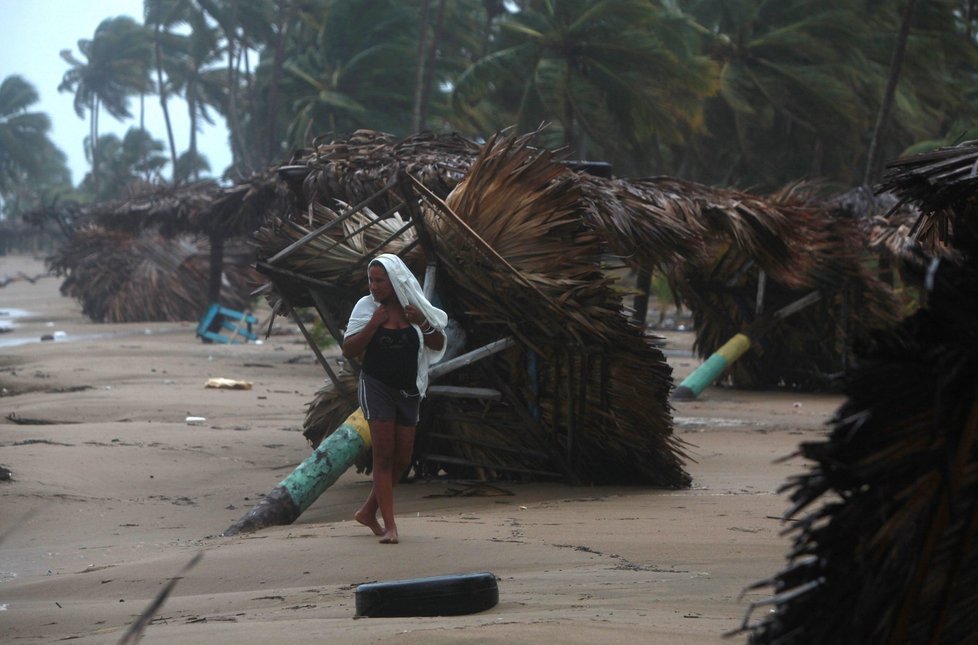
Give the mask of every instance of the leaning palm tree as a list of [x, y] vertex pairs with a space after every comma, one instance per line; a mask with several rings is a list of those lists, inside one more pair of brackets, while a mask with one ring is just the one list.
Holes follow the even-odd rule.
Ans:
[[72, 50], [62, 50], [61, 57], [71, 66], [63, 77], [58, 90], [75, 92], [74, 109], [80, 118], [88, 111], [90, 120], [89, 149], [94, 186], [98, 186], [98, 161], [99, 119], [102, 108], [118, 120], [132, 117], [127, 104], [131, 95], [148, 92], [152, 85], [148, 74], [151, 52], [144, 28], [129, 17], [121, 16], [104, 20], [96, 29], [93, 39], [79, 39], [78, 47], [83, 59], [76, 58]]
[[146, 27], [153, 29], [153, 61], [156, 77], [156, 85], [167, 132], [173, 183], [178, 182], [177, 167], [177, 154], [169, 108], [169, 97], [176, 90], [164, 70], [181, 54], [186, 51], [186, 42], [189, 37], [171, 30], [176, 26], [186, 22], [186, 17], [190, 8], [190, 0], [144, 0], [144, 20]]

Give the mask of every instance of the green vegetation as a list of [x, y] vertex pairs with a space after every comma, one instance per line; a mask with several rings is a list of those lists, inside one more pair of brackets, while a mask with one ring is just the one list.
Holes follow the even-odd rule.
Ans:
[[[568, 156], [609, 161], [620, 176], [670, 175], [713, 185], [769, 190], [803, 178], [818, 178], [844, 190], [879, 174], [867, 157], [875, 139], [880, 160], [974, 136], [978, 129], [976, 25], [972, 3], [959, 0], [820, 0], [455, 0], [144, 0], [144, 24], [123, 17], [107, 18], [76, 50], [61, 50], [66, 67], [60, 90], [73, 93], [78, 117], [88, 119], [90, 173], [75, 187], [67, 186], [64, 158], [48, 140], [49, 118], [30, 109], [38, 97], [28, 78], [0, 79], [0, 195], [7, 216], [68, 193], [84, 201], [121, 197], [136, 184], [179, 184], [216, 174], [231, 180], [279, 163], [317, 138], [367, 128], [404, 136], [420, 130], [455, 131], [474, 140], [511, 126], [524, 133], [545, 124], [544, 143], [566, 148]], [[166, 133], [133, 128], [123, 141], [99, 134], [104, 114], [124, 122], [134, 120], [132, 101], [158, 100], [167, 120]], [[227, 124], [232, 166], [213, 169], [196, 148], [199, 125], [219, 117]], [[192, 122], [188, 141], [175, 141], [168, 118], [178, 96]]]

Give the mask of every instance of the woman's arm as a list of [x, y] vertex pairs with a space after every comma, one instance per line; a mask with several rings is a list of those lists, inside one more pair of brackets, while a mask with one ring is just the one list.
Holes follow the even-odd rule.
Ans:
[[[422, 336], [425, 346], [437, 351], [441, 350], [444, 346], [445, 338], [443, 334], [433, 327], [422, 324]], [[425, 329], [430, 329], [426, 333]]]
[[413, 305], [407, 305], [404, 309], [406, 319], [411, 323], [419, 326], [425, 346], [438, 351], [444, 347], [445, 338], [443, 334], [435, 328], [425, 319], [424, 315], [420, 309]]

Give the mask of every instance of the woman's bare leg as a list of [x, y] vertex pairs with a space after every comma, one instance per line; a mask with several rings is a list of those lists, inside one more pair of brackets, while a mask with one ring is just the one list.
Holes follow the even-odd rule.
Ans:
[[[392, 488], [409, 467], [412, 459], [415, 434], [415, 427], [397, 425], [394, 429], [394, 449], [392, 465]], [[391, 521], [384, 520], [386, 531], [380, 543], [398, 544], [398, 535], [396, 526], [393, 521], [393, 494], [391, 500]], [[383, 516], [383, 506], [381, 512]]]
[[[369, 421], [371, 436], [373, 463], [372, 469], [373, 483], [371, 492], [363, 506], [355, 515], [356, 520], [369, 527], [377, 535], [389, 536], [392, 526], [396, 536], [396, 528], [393, 517], [393, 470], [395, 447], [395, 425], [393, 421]], [[376, 520], [376, 510], [380, 510], [384, 524], [383, 528]]]

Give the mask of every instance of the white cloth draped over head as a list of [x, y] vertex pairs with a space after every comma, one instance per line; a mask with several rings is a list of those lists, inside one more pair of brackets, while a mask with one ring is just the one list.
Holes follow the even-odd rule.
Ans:
[[[400, 257], [386, 253], [378, 256], [370, 262], [379, 261], [385, 269], [396, 296], [402, 307], [413, 305], [421, 311], [431, 326], [444, 335], [448, 320], [446, 312], [434, 306], [427, 300], [419, 283]], [[440, 351], [425, 346], [424, 337], [419, 326], [411, 324], [418, 335], [420, 345], [418, 358], [417, 381], [417, 389], [423, 398], [427, 389], [429, 367], [438, 361], [444, 356], [447, 345], [447, 335]], [[377, 302], [370, 294], [360, 299], [354, 306], [344, 334], [350, 336], [359, 332], [366, 326], [381, 303]]]

